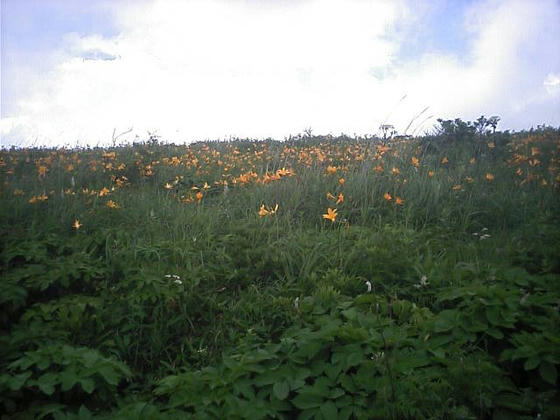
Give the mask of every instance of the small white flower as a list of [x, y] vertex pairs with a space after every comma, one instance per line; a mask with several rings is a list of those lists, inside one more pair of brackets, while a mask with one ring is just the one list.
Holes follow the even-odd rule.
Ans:
[[173, 279], [174, 281], [174, 283], [179, 284], [179, 285], [183, 283], [182, 282], [180, 276], [173, 274], [169, 274], [165, 275], [165, 278]]
[[428, 279], [426, 275], [423, 275], [420, 280], [419, 283], [414, 285], [415, 288], [419, 289], [423, 287], [425, 287], [429, 285], [429, 283]]
[[365, 282], [367, 289], [368, 294], [370, 291], [371, 293], [372, 287], [372, 285], [370, 281], [367, 281]]

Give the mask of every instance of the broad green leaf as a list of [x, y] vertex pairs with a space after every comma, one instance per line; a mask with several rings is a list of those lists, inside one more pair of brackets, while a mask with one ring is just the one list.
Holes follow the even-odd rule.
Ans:
[[535, 369], [540, 363], [540, 359], [537, 357], [531, 357], [527, 359], [524, 364], [524, 369], [527, 371]]
[[307, 420], [312, 418], [318, 414], [319, 410], [319, 409], [314, 408], [312, 409], [308, 409], [301, 412], [298, 417], [298, 420]]
[[352, 367], [361, 364], [364, 360], [364, 356], [363, 352], [353, 352], [348, 355], [346, 361], [346, 368]]
[[352, 393], [356, 391], [356, 386], [353, 381], [351, 376], [350, 376], [346, 374], [342, 374], [338, 379], [338, 381], [343, 388], [347, 391]]
[[237, 395], [241, 395], [248, 399], [254, 399], [254, 392], [250, 382], [248, 380], [244, 379], [238, 379], [233, 383], [233, 387], [234, 391]]
[[118, 385], [120, 378], [120, 374], [114, 370], [111, 366], [107, 365], [104, 365], [98, 369], [98, 372], [102, 375], [106, 382], [112, 385]]
[[338, 376], [342, 370], [340, 365], [338, 364], [330, 364], [326, 366], [324, 370], [326, 375], [332, 380], [335, 380]]
[[322, 347], [322, 343], [319, 341], [309, 341], [305, 343], [304, 343], [299, 349], [296, 354], [301, 357], [303, 357], [307, 359], [311, 359], [320, 351]]
[[499, 329], [495, 328], [490, 328], [485, 332], [489, 335], [496, 339], [501, 339], [505, 336], [504, 335]]
[[357, 317], [357, 312], [356, 308], [349, 308], [349, 309], [342, 311], [342, 314], [346, 319], [351, 320], [355, 320]]
[[54, 393], [56, 384], [60, 382], [57, 374], [50, 372], [39, 377], [37, 381], [37, 385], [42, 392], [48, 395], [52, 395]]
[[77, 383], [79, 379], [76, 373], [73, 369], [67, 369], [60, 373], [59, 376], [61, 383], [61, 390], [63, 391], [67, 391], [69, 390]]
[[31, 371], [27, 371], [20, 374], [11, 377], [9, 381], [8, 382], [8, 387], [13, 391], [15, 391], [21, 389], [27, 380], [32, 374], [32, 372]]
[[429, 365], [430, 361], [427, 355], [424, 351], [418, 351], [414, 353], [401, 353], [399, 358], [396, 364], [395, 363], [395, 368], [401, 371], [404, 371]]
[[286, 399], [288, 395], [290, 390], [289, 385], [286, 380], [281, 382], [278, 382], [273, 385], [273, 392], [274, 396], [280, 400], [282, 400]]
[[546, 361], [544, 361], [540, 364], [539, 368], [539, 372], [542, 378], [547, 382], [553, 385], [555, 385], [557, 380], [557, 370], [555, 365]]
[[338, 417], [338, 412], [336, 406], [333, 401], [328, 400], [330, 401], [326, 401], [321, 405], [320, 409], [321, 413], [325, 419], [326, 420], [336, 420]]
[[336, 399], [344, 395], [345, 395], [345, 391], [341, 388], [339, 387], [335, 387], [330, 390], [328, 396], [331, 399]]
[[444, 310], [438, 313], [434, 324], [434, 330], [437, 332], [443, 332], [448, 331], [452, 329], [456, 326], [457, 322], [457, 310]]
[[83, 378], [79, 380], [79, 381], [84, 391], [85, 391], [90, 394], [92, 393], [95, 388], [95, 382], [90, 378]]
[[446, 352], [445, 351], [443, 348], [438, 348], [434, 349], [427, 350], [437, 358], [441, 359], [445, 359]]
[[346, 407], [342, 408], [338, 414], [340, 420], [346, 420], [350, 418], [352, 414], [353, 409], [352, 406], [344, 406]]
[[314, 393], [309, 392], [307, 389], [303, 389], [292, 401], [293, 405], [302, 410], [304, 410], [312, 408], [316, 408], [320, 407], [324, 400], [323, 396], [318, 395]]
[[489, 306], [487, 307], [486, 308], [486, 317], [489, 322], [493, 325], [499, 326], [501, 323], [500, 321], [501, 319], [500, 311], [504, 309], [497, 306]]
[[81, 404], [79, 411], [78, 410], [78, 415], [80, 420], [85, 420], [93, 418], [92, 414], [86, 406], [82, 405]]

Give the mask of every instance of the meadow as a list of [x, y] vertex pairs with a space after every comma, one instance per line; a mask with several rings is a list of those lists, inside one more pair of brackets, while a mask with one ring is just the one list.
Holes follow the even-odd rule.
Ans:
[[17, 149], [0, 151], [0, 410], [2, 418], [273, 418], [328, 419], [481, 418], [504, 419], [560, 418], [558, 372], [560, 356], [560, 130], [544, 127], [518, 133], [441, 130], [436, 136], [388, 140], [302, 135], [282, 142], [239, 140], [172, 145], [153, 140], [126, 146], [76, 149]]

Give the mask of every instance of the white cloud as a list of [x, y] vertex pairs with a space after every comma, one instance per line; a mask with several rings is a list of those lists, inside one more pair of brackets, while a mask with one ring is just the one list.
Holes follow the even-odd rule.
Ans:
[[555, 74], [553, 73], [548, 73], [543, 82], [543, 84], [548, 94], [555, 96], [559, 95], [560, 93], [560, 73]]
[[[398, 55], [404, 36], [422, 28], [407, 2], [309, 1], [291, 4], [212, 1], [157, 0], [127, 3], [116, 2], [113, 10], [121, 33], [112, 39], [68, 34], [59, 64], [47, 74], [29, 79], [32, 94], [18, 100], [18, 112], [0, 122], [0, 135], [13, 143], [23, 144], [38, 137], [42, 144], [109, 143], [114, 128], [121, 132], [133, 126], [136, 134], [146, 139], [146, 130], [157, 131], [165, 140], [176, 141], [237, 136], [282, 138], [311, 126], [316, 133], [373, 133], [386, 116], [402, 131], [413, 117], [427, 105], [436, 117], [465, 118], [499, 114], [513, 129], [542, 122], [527, 110], [534, 106], [541, 112], [558, 102], [557, 76], [560, 70], [560, 52], [553, 51], [553, 40], [560, 39], [560, 29], [555, 28], [560, 8], [553, 0], [543, 2], [494, 0], [476, 3], [466, 12], [465, 29], [471, 36], [469, 57], [446, 54], [425, 54], [411, 61]], [[550, 123], [560, 124], [560, 119], [549, 112]], [[405, 32], [394, 32], [397, 23]], [[408, 98], [397, 103], [405, 93]]]
[[557, 101], [543, 83], [544, 76], [551, 71], [560, 69], [560, 51], [554, 48], [555, 39], [560, 39], [560, 28], [556, 24], [560, 19], [560, 5], [553, 1], [538, 2], [506, 0], [499, 1], [492, 0], [476, 2], [465, 12], [464, 29], [470, 33], [470, 54], [460, 60], [451, 55], [424, 55], [417, 61], [408, 63], [398, 70], [399, 85], [406, 87], [413, 104], [422, 98], [435, 114], [444, 118], [456, 118], [473, 119], [482, 114], [502, 116], [502, 127], [521, 129], [544, 122], [560, 126], [560, 114]]

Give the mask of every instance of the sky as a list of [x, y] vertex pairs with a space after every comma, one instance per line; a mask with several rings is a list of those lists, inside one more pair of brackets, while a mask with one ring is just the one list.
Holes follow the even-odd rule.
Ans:
[[560, 0], [130, 0], [1, 0], [1, 69], [0, 146], [5, 147], [52, 146], [56, 147], [101, 146], [146, 140], [151, 134], [173, 143], [234, 138], [281, 139], [310, 130], [315, 134], [377, 135], [381, 124], [392, 124], [399, 134], [422, 134], [434, 129], [438, 118], [476, 120], [480, 115], [501, 117], [498, 129], [520, 130], [543, 125], [560, 126]]

